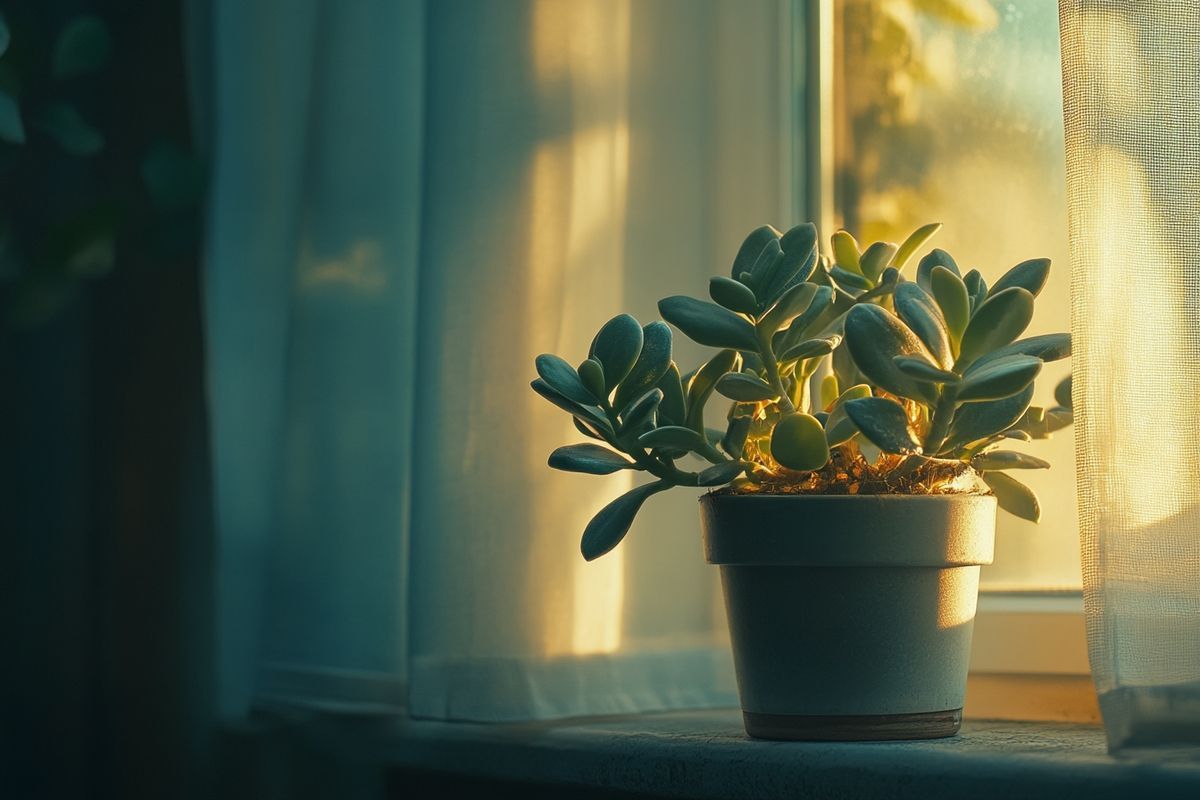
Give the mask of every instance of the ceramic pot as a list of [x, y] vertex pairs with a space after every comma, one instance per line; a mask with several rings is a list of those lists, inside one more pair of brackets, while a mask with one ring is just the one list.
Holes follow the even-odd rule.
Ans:
[[709, 494], [700, 499], [706, 561], [720, 566], [741, 703], [747, 732], [753, 737], [771, 739], [834, 740], [920, 739], [953, 736], [960, 728], [981, 565], [992, 562], [996, 505], [995, 497], [968, 495], [918, 496], [725, 495]]

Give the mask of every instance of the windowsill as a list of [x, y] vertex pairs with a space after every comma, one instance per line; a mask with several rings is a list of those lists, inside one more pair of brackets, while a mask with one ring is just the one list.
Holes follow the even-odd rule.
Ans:
[[1200, 797], [1200, 763], [1133, 760], [1107, 756], [1102, 729], [1096, 726], [1042, 723], [967, 721], [959, 735], [951, 739], [900, 743], [793, 743], [753, 741], [745, 736], [738, 711], [730, 709], [532, 723], [487, 725], [387, 719], [327, 721], [318, 737], [340, 750], [354, 749], [357, 760], [368, 759], [393, 774], [392, 786], [404, 787], [406, 775], [442, 775], [512, 786], [566, 789], [581, 787], [638, 795], [684, 798], [912, 797], [1031, 798]]

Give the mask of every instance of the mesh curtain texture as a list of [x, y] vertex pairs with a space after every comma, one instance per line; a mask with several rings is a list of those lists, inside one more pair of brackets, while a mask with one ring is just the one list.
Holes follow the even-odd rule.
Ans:
[[[792, 179], [781, 166], [792, 118], [780, 97], [791, 88], [784, 3], [479, 0], [214, 2], [209, 37], [214, 177], [205, 285], [219, 547], [219, 663], [222, 712], [235, 717], [262, 699], [362, 711], [408, 709], [422, 717], [500, 720], [737, 704], [715, 573], [702, 562], [694, 494], [655, 497], [620, 550], [590, 565], [579, 554], [579, 536], [589, 516], [626, 488], [622, 478], [557, 474], [545, 466], [551, 448], [581, 439], [566, 416], [530, 391], [534, 355], [552, 351], [580, 361], [600, 324], [623, 310], [654, 320], [656, 299], [674, 293], [704, 294], [708, 275], [724, 272], [744, 233], [765, 221], [787, 227]], [[702, 354], [681, 341], [676, 357], [687, 370]]]
[[1200, 447], [1200, 206], [1200, 5], [1188, 0], [1064, 0], [1060, 3], [1070, 218], [1077, 458], [1087, 625], [1091, 664], [1111, 749], [1200, 742]]

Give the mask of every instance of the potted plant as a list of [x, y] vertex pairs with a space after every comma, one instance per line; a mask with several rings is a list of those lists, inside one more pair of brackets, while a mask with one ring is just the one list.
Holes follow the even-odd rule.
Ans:
[[[782, 234], [767, 225], [750, 233], [736, 255], [730, 276], [710, 279], [711, 303], [679, 295], [658, 302], [662, 318], [699, 344], [720, 349], [708, 362], [682, 376], [672, 357], [672, 330], [662, 321], [643, 326], [626, 314], [606, 322], [577, 368], [556, 355], [538, 355], [533, 390], [572, 415], [580, 433], [596, 441], [560, 447], [548, 459], [554, 469], [597, 474], [636, 469], [654, 478], [605, 505], [583, 531], [582, 555], [595, 560], [619, 544], [646, 498], [677, 485], [715, 488], [700, 498], [705, 558], [720, 566], [746, 729], [751, 736], [778, 739], [897, 739], [951, 736], [960, 726], [980, 566], [992, 562], [995, 506], [1036, 522], [1038, 498], [1007, 471], [1050, 466], [1006, 445], [1047, 436], [1071, 422], [1069, 378], [1055, 390], [1058, 407], [1032, 407], [1033, 385], [1044, 363], [1070, 355], [1067, 333], [1022, 338], [1051, 266], [1046, 258], [1021, 262], [989, 287], [976, 269], [963, 274], [950, 254], [936, 248], [918, 261], [911, 281], [904, 271], [941, 225], [922, 226], [901, 245], [877, 242], [864, 249], [844, 230], [832, 235], [830, 258], [818, 253], [816, 227], [805, 223]], [[704, 410], [716, 393], [730, 401], [724, 430], [706, 428]]]

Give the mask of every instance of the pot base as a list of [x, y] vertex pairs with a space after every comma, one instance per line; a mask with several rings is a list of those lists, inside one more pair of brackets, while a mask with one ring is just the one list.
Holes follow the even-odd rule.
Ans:
[[962, 708], [944, 711], [885, 715], [824, 716], [818, 715], [785, 715], [742, 712], [747, 733], [754, 738], [777, 740], [818, 741], [872, 741], [929, 739], [950, 737], [958, 733], [962, 719]]

